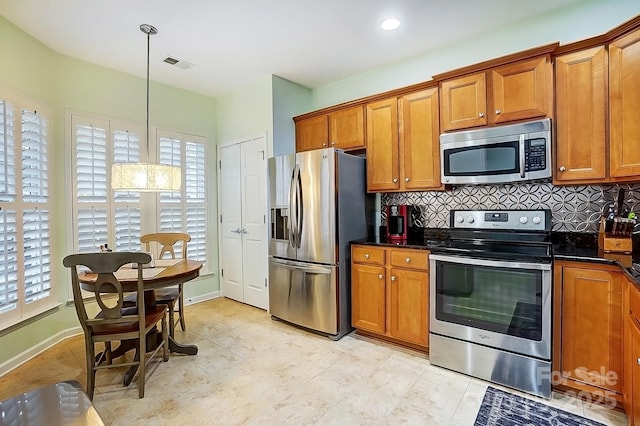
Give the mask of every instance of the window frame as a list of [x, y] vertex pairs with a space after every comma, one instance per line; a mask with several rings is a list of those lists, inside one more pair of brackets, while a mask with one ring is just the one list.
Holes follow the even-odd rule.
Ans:
[[[12, 105], [14, 113], [14, 172], [12, 177], [15, 181], [14, 200], [0, 200], [2, 212], [15, 212], [15, 253], [15, 262], [16, 268], [14, 274], [16, 278], [17, 306], [9, 311], [0, 314], [0, 330], [6, 329], [43, 313], [59, 305], [58, 301], [59, 287], [54, 265], [53, 242], [51, 224], [55, 223], [56, 217], [53, 207], [52, 192], [52, 155], [54, 136], [53, 108], [47, 103], [43, 101], [0, 83], [0, 99]], [[33, 140], [24, 142], [23, 111], [33, 112], [37, 117], [42, 117], [47, 121], [43, 132], [41, 127], [36, 134], [38, 141], [44, 136], [44, 143], [36, 143], [37, 155], [33, 157], [38, 164], [38, 177], [31, 176], [28, 180], [42, 181], [40, 185], [35, 185], [34, 188], [40, 188], [37, 195], [25, 195], [25, 166], [23, 162], [25, 155], [24, 146], [33, 147]], [[38, 267], [46, 266], [43, 270], [33, 276], [47, 277], [40, 283], [45, 283], [45, 296], [27, 303], [27, 278], [30, 269]], [[36, 228], [27, 229], [25, 220], [27, 216], [41, 216], [44, 211], [46, 218], [42, 220], [36, 220]], [[27, 251], [42, 251], [39, 261], [27, 267]], [[35, 246], [27, 247], [27, 233], [39, 234], [39, 243]], [[42, 240], [42, 232], [48, 236]], [[42, 172], [43, 163], [46, 171]]]

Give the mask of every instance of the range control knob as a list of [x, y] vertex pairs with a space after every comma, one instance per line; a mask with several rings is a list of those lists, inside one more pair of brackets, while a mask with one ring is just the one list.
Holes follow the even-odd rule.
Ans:
[[528, 222], [528, 218], [525, 216], [521, 216], [519, 220], [521, 224], [526, 224]]
[[475, 220], [473, 216], [467, 216], [466, 221], [469, 223], [474, 223]]
[[533, 216], [532, 222], [537, 225], [541, 223], [541, 218], [537, 216], [535, 216], [534, 218]]
[[461, 216], [457, 216], [456, 218], [456, 222], [461, 223], [465, 222], [464, 221], [464, 218]]

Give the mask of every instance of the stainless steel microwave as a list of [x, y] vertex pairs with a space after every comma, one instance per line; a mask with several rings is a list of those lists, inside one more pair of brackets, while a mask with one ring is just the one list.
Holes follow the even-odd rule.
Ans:
[[552, 174], [551, 169], [551, 127], [550, 118], [516, 124], [441, 134], [440, 139], [441, 165], [441, 176], [443, 184], [486, 184], [520, 182], [530, 180], [550, 178]]

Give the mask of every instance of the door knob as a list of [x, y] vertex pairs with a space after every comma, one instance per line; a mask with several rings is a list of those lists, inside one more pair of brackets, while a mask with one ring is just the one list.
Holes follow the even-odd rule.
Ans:
[[238, 228], [236, 229], [231, 231], [231, 232], [235, 233], [239, 233], [237, 234], [241, 233], [241, 232], [240, 228]]
[[248, 233], [245, 228], [242, 228], [240, 231], [241, 234], [246, 234]]

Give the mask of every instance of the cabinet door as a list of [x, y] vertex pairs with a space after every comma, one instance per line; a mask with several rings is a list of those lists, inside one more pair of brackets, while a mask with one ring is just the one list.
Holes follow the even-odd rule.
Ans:
[[[631, 346], [632, 356], [630, 365], [632, 382], [631, 385], [632, 390], [631, 397], [631, 413], [627, 413], [631, 419], [629, 424], [634, 425], [640, 425], [640, 329], [640, 325], [636, 322], [631, 324], [631, 330], [630, 334], [631, 338]], [[627, 320], [631, 322], [631, 318]]]
[[352, 311], [352, 324], [355, 328], [383, 334], [385, 333], [385, 321], [386, 313], [385, 306], [386, 302], [385, 291], [385, 271], [384, 267], [359, 264], [352, 264], [352, 279], [351, 283]]
[[[564, 267], [562, 274], [562, 303], [561, 314], [562, 318], [561, 339], [561, 370], [566, 377], [582, 383], [622, 393], [622, 318], [622, 273], [604, 270], [572, 267]], [[617, 380], [611, 380], [611, 372], [617, 374]]]
[[363, 106], [355, 106], [357, 107], [348, 108], [334, 112], [329, 114], [329, 137], [330, 145], [345, 150], [356, 149], [365, 147], [364, 129], [364, 117]]
[[552, 79], [550, 61], [547, 56], [520, 61], [491, 70], [492, 82], [493, 107], [489, 112], [489, 121], [496, 124], [515, 120], [540, 117], [551, 115], [551, 102], [552, 92], [551, 85]]
[[428, 332], [428, 272], [403, 269], [390, 268], [389, 285], [389, 333], [392, 337], [423, 346], [427, 346]]
[[404, 189], [409, 191], [425, 189], [441, 188], [440, 169], [439, 130], [439, 113], [438, 88], [433, 88], [403, 96], [400, 100], [400, 133], [399, 138], [401, 158], [401, 183]]
[[300, 152], [327, 147], [329, 138], [328, 131], [328, 119], [327, 115], [320, 115], [320, 116], [304, 119], [296, 122], [296, 152]]
[[398, 149], [398, 125], [397, 100], [396, 97], [367, 104], [366, 111], [367, 132], [366, 136], [367, 156], [367, 186], [369, 192], [395, 190], [400, 189], [399, 176]]
[[448, 131], [477, 126], [482, 126], [487, 124], [486, 74], [480, 73], [444, 81], [441, 84], [441, 113], [442, 127], [443, 131]]
[[554, 174], [555, 180], [559, 183], [593, 179], [602, 180], [606, 179], [605, 153], [606, 130], [605, 126], [606, 108], [606, 52], [604, 46], [562, 56], [556, 58], [555, 66], [556, 88], [556, 162], [557, 168]]
[[609, 47], [610, 105], [610, 177], [632, 177], [637, 181], [640, 175], [640, 121], [637, 116], [640, 109], [640, 30], [636, 30], [612, 43]]

